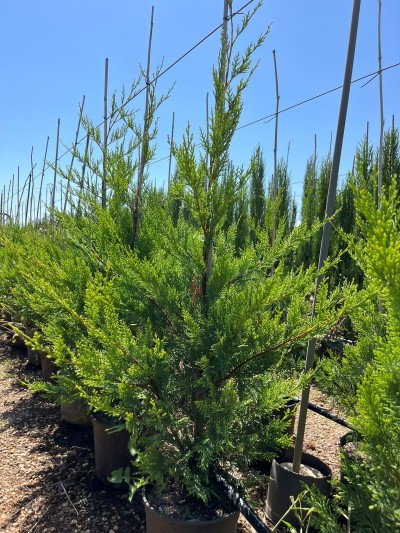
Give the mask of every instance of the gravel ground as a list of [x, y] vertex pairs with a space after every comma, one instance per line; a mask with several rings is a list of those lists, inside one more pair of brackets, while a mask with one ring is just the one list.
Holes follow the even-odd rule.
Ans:
[[[139, 495], [129, 503], [126, 488], [109, 488], [96, 479], [94, 465], [92, 428], [83, 428], [61, 421], [59, 407], [33, 395], [20, 382], [40, 376], [40, 370], [27, 364], [25, 349], [10, 348], [8, 336], [4, 333], [0, 339], [0, 458], [1, 464], [0, 487], [0, 530], [9, 533], [53, 532], [62, 533], [84, 532], [89, 533], [122, 533], [141, 532], [145, 530], [144, 508]], [[339, 457], [337, 443], [340, 436], [346, 433], [346, 429], [316, 414], [309, 413], [304, 449], [328, 463], [337, 478], [339, 470]], [[251, 533], [256, 531], [241, 517], [238, 532]], [[324, 404], [324, 400], [316, 391], [312, 391], [312, 399], [315, 403]], [[260, 505], [257, 511], [261, 518], [264, 493], [259, 490]]]

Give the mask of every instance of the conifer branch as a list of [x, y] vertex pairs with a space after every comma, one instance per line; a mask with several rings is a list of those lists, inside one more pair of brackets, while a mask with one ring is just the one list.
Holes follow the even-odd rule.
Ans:
[[321, 324], [315, 324], [308, 329], [273, 346], [250, 356], [246, 359], [237, 365], [226, 374], [214, 382], [214, 386], [219, 387], [223, 383], [232, 377], [242, 368], [257, 359], [265, 356], [287, 345], [300, 340], [308, 336], [321, 326]]

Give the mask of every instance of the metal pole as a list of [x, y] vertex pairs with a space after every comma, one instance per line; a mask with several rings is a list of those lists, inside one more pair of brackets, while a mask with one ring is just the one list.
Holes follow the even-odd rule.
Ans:
[[102, 208], [106, 210], [106, 202], [107, 180], [106, 176], [107, 170], [107, 146], [108, 142], [107, 119], [108, 95], [108, 57], [105, 60], [105, 72], [104, 95], [104, 122], [103, 145], [103, 165], [102, 188]]
[[[334, 210], [339, 169], [344, 135], [354, 59], [357, 38], [357, 34], [361, 0], [354, 0], [345, 72], [342, 93], [334, 151], [326, 206], [325, 221], [323, 228], [318, 266], [318, 272], [322, 268], [328, 255], [328, 251], [330, 239], [331, 225], [328, 218], [333, 215]], [[302, 391], [299, 415], [299, 419], [293, 463], [293, 471], [298, 473], [300, 469], [309, 397], [310, 391], [310, 386]], [[307, 373], [313, 366], [316, 342], [316, 338], [311, 338], [308, 344], [306, 359], [305, 370]], [[322, 280], [322, 275], [317, 275], [312, 311], [312, 321], [315, 316], [317, 298], [319, 286]]]

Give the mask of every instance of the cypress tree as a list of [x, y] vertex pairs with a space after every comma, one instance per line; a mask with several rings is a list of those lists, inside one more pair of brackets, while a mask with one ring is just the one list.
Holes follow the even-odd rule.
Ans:
[[383, 145], [382, 178], [383, 184], [387, 187], [389, 186], [395, 174], [397, 177], [397, 191], [400, 187], [400, 156], [399, 133], [398, 128], [392, 128], [386, 131], [384, 135]]
[[261, 147], [258, 145], [254, 152], [252, 159], [252, 169], [250, 185], [249, 200], [249, 210], [253, 228], [250, 232], [250, 237], [252, 242], [255, 242], [256, 238], [256, 229], [265, 227], [266, 202], [265, 197], [265, 185], [264, 181], [265, 171], [265, 164], [262, 153]]
[[[307, 161], [303, 187], [302, 199], [300, 217], [301, 223], [306, 226], [307, 230], [311, 228], [315, 220], [316, 196], [315, 162], [315, 157], [310, 157]], [[312, 261], [313, 242], [311, 238], [309, 241], [303, 243], [299, 250], [297, 263], [301, 264], [310, 265]]]
[[[328, 155], [322, 160], [318, 178], [316, 185], [315, 219], [321, 222], [324, 221], [327, 197], [332, 164], [332, 158]], [[317, 264], [319, 257], [320, 244], [322, 232], [322, 227], [315, 236], [313, 243], [312, 259], [315, 264]]]

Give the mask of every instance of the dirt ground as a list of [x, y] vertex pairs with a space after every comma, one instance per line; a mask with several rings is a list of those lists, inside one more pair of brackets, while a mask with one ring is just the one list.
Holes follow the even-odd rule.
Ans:
[[[126, 488], [111, 488], [102, 484], [95, 476], [92, 428], [83, 428], [62, 422], [59, 407], [33, 395], [21, 382], [40, 376], [40, 370], [28, 364], [25, 350], [11, 348], [7, 334], [0, 333], [0, 531], [11, 533], [53, 532], [64, 533], [82, 532], [89, 533], [122, 533], [141, 532], [145, 530], [144, 508], [139, 495], [129, 503]], [[339, 468], [338, 438], [348, 430], [310, 411], [308, 419], [304, 450], [320, 458], [331, 466], [334, 478], [338, 476]], [[255, 531], [241, 516], [238, 532], [251, 533]], [[313, 390], [311, 400], [321, 404], [323, 399]], [[262, 500], [256, 512], [263, 517]]]

